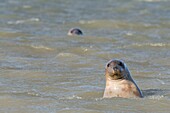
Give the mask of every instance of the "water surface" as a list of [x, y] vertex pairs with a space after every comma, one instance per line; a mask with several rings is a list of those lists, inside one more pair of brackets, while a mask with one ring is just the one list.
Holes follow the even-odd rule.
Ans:
[[[15, 113], [33, 112], [40, 113], [73, 113], [77, 112], [88, 113], [100, 113], [105, 112], [109, 113], [116, 112], [169, 112], [170, 98], [170, 70], [170, 53], [170, 13], [169, 0], [99, 0], [95, 1], [87, 0], [70, 0], [66, 1], [60, 0], [31, 0], [27, 1], [21, 0], [4, 0], [0, 4], [0, 72], [0, 112]], [[114, 57], [125, 61], [131, 72], [134, 79], [143, 92], [145, 97], [142, 99], [125, 99], [121, 98], [103, 99], [102, 97], [105, 85], [104, 68], [106, 62]], [[67, 36], [67, 31], [73, 27], [77, 27], [83, 30], [85, 36]]]

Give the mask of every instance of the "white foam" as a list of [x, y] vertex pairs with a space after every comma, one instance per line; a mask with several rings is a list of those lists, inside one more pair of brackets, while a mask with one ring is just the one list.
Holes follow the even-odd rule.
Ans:
[[74, 54], [70, 53], [60, 53], [56, 56], [68, 57], [73, 56], [76, 56]]
[[35, 92], [27, 92], [28, 95], [35, 96], [39, 96], [41, 95]]
[[126, 35], [131, 36], [134, 34], [131, 32], [127, 32]]
[[77, 99], [81, 99], [83, 98], [76, 95], [74, 95], [72, 96], [66, 97], [58, 98], [62, 100], [63, 99], [70, 99], [68, 100]]
[[161, 43], [152, 43], [140, 44], [136, 44], [138, 43], [134, 44], [134, 45], [139, 46], [147, 46], [158, 47], [162, 47], [169, 46], [169, 44]]
[[79, 23], [82, 24], [90, 24], [95, 23], [95, 20], [88, 21], [82, 20], [80, 20]]
[[23, 5], [22, 7], [26, 9], [33, 8], [29, 5]]
[[38, 18], [33, 18], [35, 17], [23, 20], [10, 21], [6, 22], [9, 24], [22, 24], [28, 22], [39, 22], [41, 20]]
[[100, 101], [104, 99], [102, 98], [95, 98], [96, 101]]
[[32, 48], [39, 49], [52, 50], [54, 49], [47, 47], [46, 47], [42, 45], [37, 46], [33, 45], [31, 45]]
[[141, 1], [150, 2], [159, 2], [162, 1], [160, 2], [164, 1], [168, 1], [166, 0], [143, 0]]
[[159, 79], [155, 79], [158, 81], [163, 85], [165, 84], [165, 82]]
[[165, 97], [162, 95], [153, 95], [155, 96], [150, 96], [147, 98], [155, 100], [159, 100]]

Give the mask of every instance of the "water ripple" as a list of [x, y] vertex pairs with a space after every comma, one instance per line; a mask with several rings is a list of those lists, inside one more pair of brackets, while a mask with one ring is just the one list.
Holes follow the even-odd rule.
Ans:
[[22, 24], [28, 22], [39, 22], [41, 20], [38, 18], [34, 18], [33, 16], [33, 18], [22, 20], [10, 21], [6, 22], [9, 24]]

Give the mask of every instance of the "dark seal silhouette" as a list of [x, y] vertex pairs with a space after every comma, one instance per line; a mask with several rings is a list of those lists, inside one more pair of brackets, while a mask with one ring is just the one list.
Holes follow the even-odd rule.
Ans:
[[75, 35], [83, 35], [83, 32], [78, 28], [71, 28], [68, 32], [69, 37], [70, 36]]

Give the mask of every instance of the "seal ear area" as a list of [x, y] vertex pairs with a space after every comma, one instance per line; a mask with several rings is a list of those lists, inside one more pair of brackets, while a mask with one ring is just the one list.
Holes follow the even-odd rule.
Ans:
[[124, 70], [126, 68], [126, 64], [122, 61], [119, 61], [118, 65], [121, 66]]

